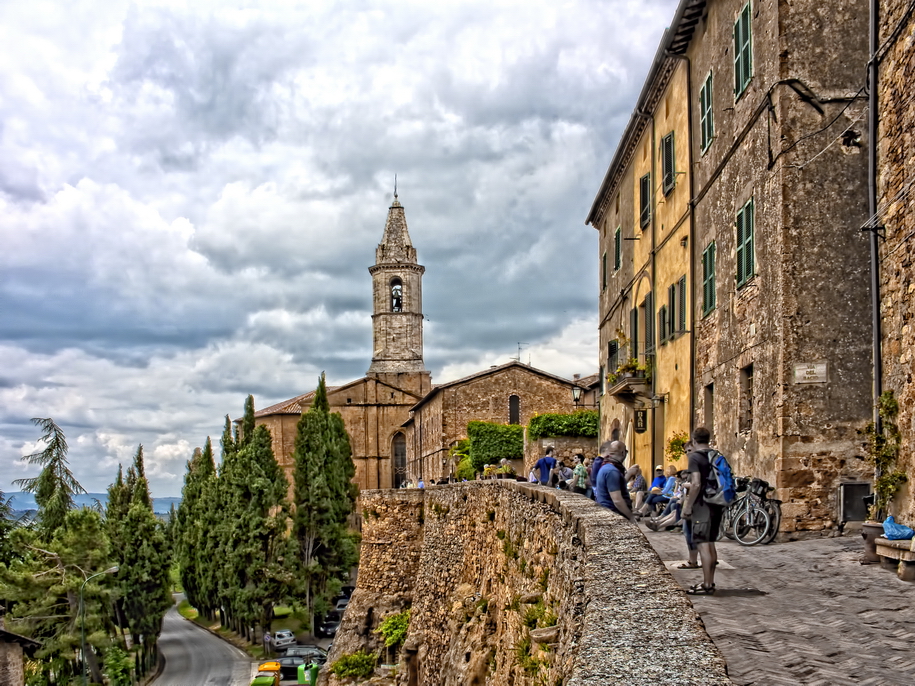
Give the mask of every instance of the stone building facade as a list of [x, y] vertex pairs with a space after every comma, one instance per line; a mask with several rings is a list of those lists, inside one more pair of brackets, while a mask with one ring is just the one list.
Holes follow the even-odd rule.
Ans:
[[913, 376], [915, 349], [915, 213], [911, 210], [915, 194], [915, 52], [915, 20], [908, 1], [902, 0], [883, 0], [879, 3], [878, 68], [877, 225], [885, 239], [879, 241], [879, 274], [883, 388], [895, 392], [900, 408], [898, 424], [902, 433], [900, 468], [907, 472], [909, 479], [895, 500], [893, 512], [899, 520], [911, 525], [915, 522], [915, 382]]
[[[467, 423], [474, 420], [508, 424], [526, 425], [536, 414], [573, 412], [577, 407], [587, 407], [591, 402], [590, 380], [568, 380], [516, 361], [512, 361], [436, 387], [411, 408], [411, 415], [404, 425], [407, 439], [408, 473], [411, 479], [436, 480], [452, 476], [456, 465], [449, 459], [449, 449], [467, 436]], [[571, 390], [577, 387], [582, 390], [582, 396], [576, 405]]]
[[40, 643], [26, 637], [7, 631], [3, 627], [2, 619], [0, 619], [0, 684], [7, 686], [21, 686], [25, 685], [24, 666], [24, 655], [34, 655], [35, 651], [40, 648]]
[[[422, 266], [417, 263], [416, 251], [410, 240], [404, 209], [396, 195], [389, 210], [382, 240], [376, 251], [376, 264], [369, 269], [373, 286], [373, 357], [366, 376], [341, 386], [328, 388], [328, 398], [332, 412], [340, 412], [351, 439], [353, 460], [356, 468], [355, 481], [360, 488], [396, 488], [406, 480], [406, 434], [401, 425], [409, 418], [409, 409], [431, 390], [431, 377], [423, 362]], [[271, 429], [274, 453], [292, 484], [294, 444], [298, 420], [302, 412], [310, 407], [314, 394], [310, 392], [255, 412], [256, 423]]]
[[[603, 232], [613, 225], [608, 210], [621, 183], [629, 184], [622, 196], [633, 195], [637, 177], [620, 173], [631, 161], [647, 115], [657, 117], [658, 106], [686, 114], [687, 137], [677, 149], [676, 178], [688, 193], [688, 216], [680, 225], [688, 255], [686, 302], [690, 365], [680, 369], [682, 383], [689, 379], [689, 426], [706, 424], [738, 473], [762, 477], [774, 485], [783, 504], [783, 531], [792, 535], [832, 529], [839, 524], [841, 484], [868, 480], [858, 431], [871, 415], [867, 239], [859, 229], [866, 217], [866, 152], [861, 134], [866, 124], [866, 103], [861, 94], [867, 51], [867, 1], [836, 0], [827, 11], [811, 0], [786, 4], [752, 0], [682, 0], [660, 47], [637, 106], [597, 200], [588, 221]], [[613, 283], [610, 296], [633, 288], [639, 249], [623, 244], [622, 284]], [[610, 304], [601, 299], [601, 321], [611, 313]], [[686, 87], [674, 83], [683, 69]]]

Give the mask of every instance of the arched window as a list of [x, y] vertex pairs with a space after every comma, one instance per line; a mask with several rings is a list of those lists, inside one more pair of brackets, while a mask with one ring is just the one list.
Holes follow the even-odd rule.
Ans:
[[406, 440], [403, 433], [398, 433], [393, 437], [392, 444], [393, 468], [393, 488], [400, 488], [406, 481], [407, 468], [406, 461]]
[[520, 400], [519, 396], [512, 394], [509, 399], [509, 424], [515, 425], [520, 424]]
[[391, 282], [391, 312], [403, 312], [403, 285], [400, 278], [394, 278]]

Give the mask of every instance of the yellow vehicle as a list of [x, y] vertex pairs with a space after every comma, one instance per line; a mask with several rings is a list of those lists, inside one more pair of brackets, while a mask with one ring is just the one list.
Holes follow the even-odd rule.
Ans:
[[272, 661], [265, 662], [259, 665], [258, 670], [261, 671], [268, 671], [281, 672], [281, 666], [279, 662], [275, 660], [270, 660]]

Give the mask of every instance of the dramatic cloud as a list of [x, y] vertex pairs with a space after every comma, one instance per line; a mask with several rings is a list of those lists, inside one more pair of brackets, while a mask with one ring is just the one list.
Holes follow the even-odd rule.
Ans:
[[528, 0], [267, 3], [54, 1], [0, 4], [0, 302], [0, 489], [31, 473], [18, 457], [35, 450], [39, 432], [28, 419], [52, 416], [67, 432], [74, 472], [88, 490], [102, 491], [142, 442], [155, 495], [178, 494], [186, 460], [207, 435], [218, 437], [225, 413], [237, 417], [249, 392], [260, 407], [311, 389], [323, 369], [333, 385], [360, 377], [371, 357], [370, 267], [384, 225], [395, 173], [414, 244], [425, 267], [426, 361], [436, 382], [446, 381], [516, 356], [550, 372], [568, 376], [596, 372], [597, 236], [583, 222], [676, 1], [576, 0], [559, 4]]

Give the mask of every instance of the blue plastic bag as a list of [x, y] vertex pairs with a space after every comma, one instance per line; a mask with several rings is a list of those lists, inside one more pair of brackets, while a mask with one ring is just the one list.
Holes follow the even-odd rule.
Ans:
[[885, 538], [892, 540], [903, 540], [912, 539], [915, 534], [915, 530], [907, 526], [896, 523], [893, 516], [889, 515], [883, 523]]

